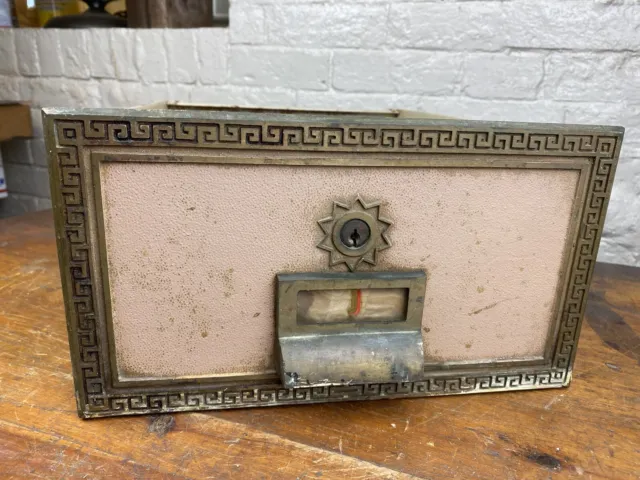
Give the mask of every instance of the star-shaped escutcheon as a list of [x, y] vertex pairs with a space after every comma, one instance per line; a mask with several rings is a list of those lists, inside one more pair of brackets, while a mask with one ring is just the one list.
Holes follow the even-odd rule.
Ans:
[[391, 247], [391, 242], [386, 232], [393, 223], [381, 215], [381, 201], [367, 203], [359, 195], [353, 202], [349, 203], [334, 201], [332, 215], [317, 221], [325, 235], [317, 247], [330, 253], [329, 265], [332, 267], [344, 263], [352, 272], [364, 263], [376, 265], [379, 252]]

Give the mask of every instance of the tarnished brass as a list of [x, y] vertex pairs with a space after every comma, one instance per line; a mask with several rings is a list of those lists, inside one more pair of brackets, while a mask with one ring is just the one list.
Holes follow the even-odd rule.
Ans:
[[[358, 196], [349, 204], [338, 201], [333, 202], [332, 215], [317, 221], [325, 235], [322, 241], [318, 244], [318, 248], [325, 250], [330, 253], [329, 263], [332, 267], [343, 263], [347, 265], [350, 271], [355, 271], [362, 262], [372, 265], [376, 265], [379, 252], [391, 247], [391, 242], [387, 234], [387, 229], [392, 225], [392, 221], [380, 215], [381, 201], [366, 203]], [[365, 224], [368, 231], [366, 240], [357, 245], [348, 245], [350, 232], [345, 232], [346, 225], [353, 225], [355, 220]], [[347, 238], [343, 238], [346, 234]]]
[[[421, 328], [426, 282], [425, 272], [368, 272], [364, 273], [336, 273], [278, 274], [277, 324], [280, 353], [280, 379], [286, 387], [339, 385], [375, 382], [404, 382], [422, 380], [424, 371], [424, 355]], [[339, 323], [302, 323], [298, 317], [298, 294], [302, 291], [361, 290], [364, 289], [408, 289], [405, 317], [402, 321], [391, 321], [387, 318], [381, 318], [376, 321], [359, 322], [355, 318]]]
[[[369, 399], [376, 399], [563, 387], [570, 383], [583, 314], [624, 132], [620, 127], [438, 120], [397, 115], [274, 113], [263, 111], [225, 111], [176, 108], [169, 110], [45, 109], [44, 118], [55, 223], [78, 411], [83, 418], [123, 415]], [[543, 357], [486, 363], [425, 365], [423, 379], [403, 382], [383, 381], [313, 387], [286, 387], [275, 373], [254, 377], [210, 377], [120, 382], [116, 372], [109, 286], [97, 171], [100, 162], [118, 161], [293, 165], [303, 168], [309, 165], [374, 167], [433, 168], [460, 167], [490, 169], [553, 169], [577, 171], [578, 179], [556, 302], [550, 307], [554, 313]], [[333, 229], [326, 226], [327, 241], [333, 246]]]

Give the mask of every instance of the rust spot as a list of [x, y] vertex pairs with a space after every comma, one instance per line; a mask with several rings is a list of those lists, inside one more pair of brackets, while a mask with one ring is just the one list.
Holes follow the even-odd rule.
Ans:
[[221, 281], [223, 288], [223, 294], [225, 298], [229, 298], [235, 293], [233, 283], [233, 275], [234, 269], [230, 268], [221, 274]]
[[477, 288], [477, 292], [480, 293], [484, 292], [485, 290], [486, 289], [482, 286], [478, 286]]
[[466, 343], [465, 346], [466, 349], [470, 349], [472, 346], [472, 344], [470, 343]]
[[201, 335], [204, 339], [205, 338], [208, 336], [208, 332], [204, 331], [202, 333], [201, 331]]
[[148, 433], [155, 433], [159, 437], [163, 437], [174, 428], [175, 424], [175, 418], [171, 415], [157, 415], [151, 417], [148, 429]]

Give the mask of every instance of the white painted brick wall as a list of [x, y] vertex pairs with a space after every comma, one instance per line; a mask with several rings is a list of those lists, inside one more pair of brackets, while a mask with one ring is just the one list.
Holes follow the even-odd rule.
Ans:
[[229, 32], [231, 42], [235, 44], [264, 44], [266, 41], [265, 18], [264, 11], [259, 5], [252, 8], [242, 9], [233, 9], [233, 20], [234, 26]]
[[326, 51], [302, 50], [284, 48], [236, 46], [231, 48], [229, 67], [229, 80], [230, 84], [264, 87], [279, 87], [309, 90], [324, 90], [328, 89], [330, 66], [330, 53]]
[[390, 51], [352, 50], [337, 50], [333, 55], [333, 86], [335, 90], [349, 92], [393, 93], [410, 94], [440, 95], [455, 94], [458, 86], [464, 57], [461, 53], [439, 52], [425, 52], [408, 50]]
[[[40, 74], [44, 77], [59, 77], [64, 76], [64, 61], [61, 50], [60, 41], [60, 36], [58, 31], [41, 29], [43, 30], [29, 30], [29, 32], [36, 37], [37, 55], [40, 61]], [[7, 30], [3, 35], [9, 37], [12, 32]]]
[[342, 4], [321, 3], [309, 5], [275, 5], [263, 8], [266, 13], [266, 25], [267, 35], [265, 43], [283, 45], [298, 48], [318, 48], [345, 47], [370, 49], [383, 46], [385, 42], [385, 21], [387, 17], [388, 5], [374, 5], [350, 4], [346, 2]]
[[[226, 29], [201, 29], [195, 31], [195, 49], [197, 53], [198, 61], [198, 81], [204, 85], [217, 85], [225, 83], [228, 76], [227, 67], [228, 63], [229, 49], [228, 33]], [[192, 92], [188, 91], [187, 96]], [[173, 97], [176, 98], [184, 98], [182, 97]]]
[[137, 65], [135, 61], [135, 47], [136, 31], [124, 29], [111, 29], [110, 34], [109, 50], [111, 61], [114, 67], [115, 78], [124, 81], [136, 81], [139, 79]]
[[627, 129], [599, 258], [604, 261], [640, 265], [640, 2], [633, 0], [352, 0], [233, 0], [228, 29], [59, 31], [0, 29], [0, 100], [24, 100], [32, 103], [36, 139], [12, 141], [2, 146], [12, 200], [0, 204], [0, 216], [49, 206], [39, 106], [85, 106], [121, 107], [168, 100], [240, 105], [362, 110], [396, 108], [424, 110], [464, 118], [622, 125]]
[[[136, 68], [138, 72], [140, 80], [144, 82], [149, 82], [166, 83], [168, 79], [169, 73], [168, 67], [167, 44], [165, 41], [165, 32], [160, 29], [141, 29], [135, 33], [135, 47], [134, 56]], [[114, 44], [115, 52], [117, 56], [117, 46]], [[172, 32], [174, 33], [180, 35], [180, 32]], [[175, 40], [180, 41], [179, 37]], [[189, 51], [184, 53], [188, 55]]]
[[116, 70], [111, 48], [110, 29], [94, 29], [87, 35], [88, 45], [88, 64], [90, 71], [90, 77], [95, 78], [115, 78], [115, 74]]
[[169, 68], [169, 82], [175, 84], [191, 84], [195, 83], [198, 77], [198, 69], [197, 49], [195, 48], [195, 38], [192, 30], [176, 30], [166, 32], [165, 37]]
[[472, 98], [534, 100], [538, 95], [538, 88], [544, 78], [544, 55], [540, 53], [529, 53], [515, 52], [510, 54], [500, 53], [480, 53], [466, 58], [462, 86], [462, 93]]
[[[36, 38], [29, 29], [20, 29], [15, 31], [15, 44], [18, 66], [18, 70], [21, 75], [28, 76], [35, 76], [40, 75], [40, 63]], [[0, 59], [2, 55], [0, 52]]]
[[89, 79], [91, 75], [89, 56], [88, 42], [90, 31], [80, 30], [76, 31], [72, 30], [61, 30], [57, 33], [61, 53], [63, 69], [63, 75], [66, 77], [82, 79]]
[[[0, 75], [18, 75], [18, 70], [16, 56], [16, 51], [14, 39], [11, 31], [1, 36], [0, 47]], [[0, 30], [1, 33], [4, 30]]]

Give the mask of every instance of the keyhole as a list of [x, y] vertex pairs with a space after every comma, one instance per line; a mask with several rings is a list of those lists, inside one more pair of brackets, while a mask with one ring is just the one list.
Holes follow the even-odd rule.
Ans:
[[352, 243], [352, 247], [358, 247], [359, 245], [360, 234], [358, 233], [357, 229], [354, 229], [350, 237], [351, 243]]
[[340, 242], [346, 247], [352, 249], [359, 249], [367, 243], [371, 234], [370, 226], [363, 220], [356, 218], [345, 222], [340, 231]]

